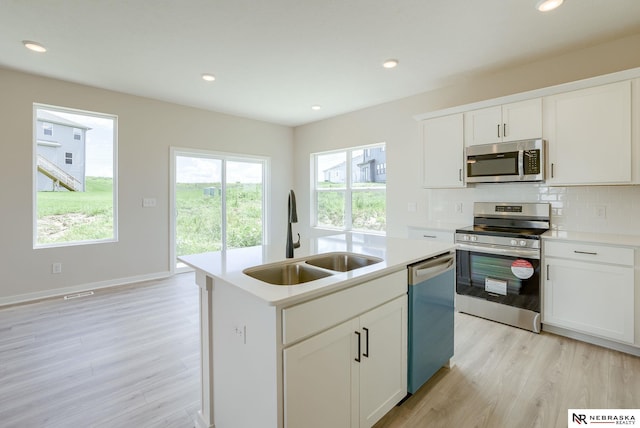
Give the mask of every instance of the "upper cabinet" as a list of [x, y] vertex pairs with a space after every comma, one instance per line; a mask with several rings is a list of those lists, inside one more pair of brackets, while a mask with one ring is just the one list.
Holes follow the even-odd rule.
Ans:
[[422, 123], [423, 163], [423, 187], [430, 188], [445, 188], [464, 187], [464, 148], [463, 125], [463, 113], [423, 120]]
[[548, 158], [547, 183], [555, 185], [606, 184], [623, 184], [632, 182], [631, 92], [632, 88], [631, 81], [624, 81], [545, 97], [543, 102], [544, 122], [543, 137], [548, 143]]
[[536, 98], [528, 100], [470, 111], [464, 113], [464, 141], [466, 146], [497, 143], [498, 142], [540, 138], [542, 134], [542, 98]]

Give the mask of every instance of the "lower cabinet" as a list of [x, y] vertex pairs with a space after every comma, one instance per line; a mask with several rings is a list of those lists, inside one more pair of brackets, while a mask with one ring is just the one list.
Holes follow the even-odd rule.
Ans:
[[284, 350], [284, 419], [286, 428], [333, 428], [370, 427], [397, 404], [406, 395], [407, 375], [407, 296], [402, 296], [309, 338]]
[[546, 242], [545, 247], [545, 271], [543, 310], [543, 323], [615, 341], [634, 344], [634, 249], [591, 244], [556, 242]]

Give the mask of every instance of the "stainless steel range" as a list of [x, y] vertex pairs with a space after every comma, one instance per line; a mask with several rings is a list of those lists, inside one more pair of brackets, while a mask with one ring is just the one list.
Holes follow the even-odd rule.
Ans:
[[550, 228], [550, 205], [546, 203], [498, 203], [476, 202], [474, 206], [474, 225], [456, 230], [455, 238], [457, 250], [456, 274], [457, 310], [539, 333], [541, 324], [540, 319], [541, 285], [540, 262], [541, 255], [540, 235]]

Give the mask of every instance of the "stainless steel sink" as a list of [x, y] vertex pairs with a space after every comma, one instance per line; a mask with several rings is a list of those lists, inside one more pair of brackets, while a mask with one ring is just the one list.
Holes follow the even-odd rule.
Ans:
[[282, 285], [287, 286], [296, 285], [319, 279], [333, 275], [333, 273], [311, 267], [301, 263], [287, 263], [285, 264], [265, 265], [248, 268], [243, 271], [243, 273], [264, 282], [275, 285]]
[[345, 252], [334, 252], [313, 256], [305, 260], [307, 264], [322, 268], [340, 272], [344, 272], [378, 263], [384, 260], [371, 256]]

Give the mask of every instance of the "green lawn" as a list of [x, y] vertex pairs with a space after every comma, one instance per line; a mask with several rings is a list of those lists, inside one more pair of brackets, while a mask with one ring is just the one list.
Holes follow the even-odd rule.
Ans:
[[68, 242], [107, 239], [113, 238], [113, 207], [112, 178], [86, 177], [86, 192], [75, 192], [63, 191], [55, 192], [49, 191], [37, 193], [38, 238], [37, 244], [63, 243]]

